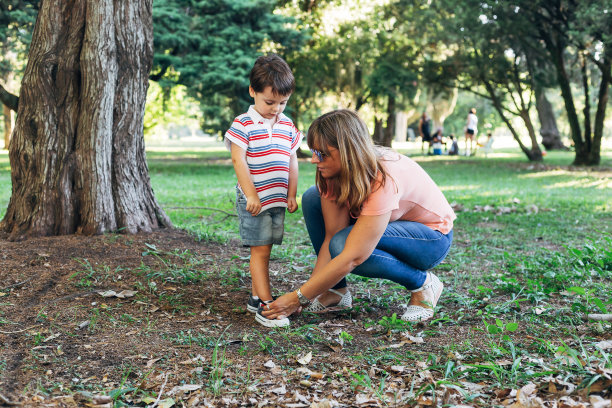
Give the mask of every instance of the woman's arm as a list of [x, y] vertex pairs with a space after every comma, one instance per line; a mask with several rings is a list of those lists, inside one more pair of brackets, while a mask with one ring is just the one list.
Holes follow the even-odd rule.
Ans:
[[[320, 252], [312, 275], [308, 281], [300, 288], [303, 295], [310, 299], [314, 298], [332, 287], [355, 268], [369, 258], [383, 234], [389, 222], [391, 212], [376, 216], [360, 216], [349, 234], [343, 251], [335, 259], [330, 259], [329, 250], [329, 242], [332, 229], [330, 227], [330, 234], [327, 233], [327, 226], [328, 216], [333, 214], [332, 210], [326, 213], [324, 208], [324, 217], [326, 221], [326, 237]], [[264, 311], [263, 315], [269, 318], [275, 318], [281, 315], [288, 316], [294, 313], [300, 306], [297, 295], [295, 291], [279, 297], [276, 301], [269, 305], [269, 309]], [[322, 198], [322, 208], [325, 205]]]
[[389, 223], [391, 212], [375, 216], [360, 216], [347, 238], [344, 249], [340, 254], [323, 265], [315, 265], [319, 267], [317, 273], [313, 273], [310, 279], [300, 288], [302, 293], [309, 299], [313, 299], [320, 294], [331, 288], [344, 277], [350, 273], [353, 269], [368, 259], [374, 250]]

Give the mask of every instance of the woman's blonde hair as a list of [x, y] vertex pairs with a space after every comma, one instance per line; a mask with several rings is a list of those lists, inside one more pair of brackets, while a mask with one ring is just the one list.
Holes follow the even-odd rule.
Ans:
[[383, 186], [386, 180], [386, 174], [381, 164], [381, 151], [374, 146], [366, 125], [356, 112], [344, 109], [329, 112], [314, 120], [308, 131], [307, 138], [308, 147], [316, 149], [329, 156], [329, 147], [335, 148], [339, 151], [341, 163], [341, 172], [330, 184], [317, 171], [316, 178], [316, 183], [322, 194], [331, 193], [338, 203], [347, 203], [351, 214], [357, 216], [361, 211], [361, 207], [372, 191], [374, 183], [380, 171]]

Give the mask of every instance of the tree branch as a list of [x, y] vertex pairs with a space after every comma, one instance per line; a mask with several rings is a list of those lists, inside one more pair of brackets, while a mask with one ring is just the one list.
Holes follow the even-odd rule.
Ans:
[[9, 92], [0, 84], [0, 102], [6, 106], [10, 109], [16, 112], [17, 112], [18, 107], [19, 97], [16, 95], [12, 94]]

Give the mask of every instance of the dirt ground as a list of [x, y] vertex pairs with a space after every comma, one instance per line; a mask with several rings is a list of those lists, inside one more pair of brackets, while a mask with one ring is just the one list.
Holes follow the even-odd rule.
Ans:
[[[387, 318], [394, 312], [401, 313], [401, 304], [368, 301], [383, 294], [384, 287], [362, 284], [355, 288], [356, 306], [352, 311], [333, 315], [303, 315], [292, 319], [291, 329], [270, 330], [258, 325], [244, 308], [249, 286], [247, 251], [235, 243], [225, 245], [199, 242], [183, 231], [169, 229], [143, 235], [61, 236], [10, 242], [0, 234], [0, 405], [47, 406], [258, 406], [317, 407], [356, 406], [490, 406], [520, 402], [521, 390], [524, 401], [556, 401], [557, 406], [589, 406], [589, 394], [575, 392], [557, 393], [550, 391], [568, 387], [537, 384], [537, 389], [496, 390], [487, 387], [487, 378], [479, 382], [460, 381], [461, 389], [438, 381], [461, 367], [448, 361], [469, 361], [469, 352], [458, 346], [469, 340], [469, 347], [476, 351], [488, 346], [482, 332], [474, 331], [475, 321], [442, 326], [417, 325], [408, 329]], [[306, 265], [291, 266], [274, 259], [270, 268], [279, 293], [293, 289], [307, 278], [310, 268]], [[610, 399], [610, 382], [603, 381], [597, 398]], [[386, 318], [387, 324], [365, 324]], [[448, 307], [457, 309], [461, 306], [449, 303]]]

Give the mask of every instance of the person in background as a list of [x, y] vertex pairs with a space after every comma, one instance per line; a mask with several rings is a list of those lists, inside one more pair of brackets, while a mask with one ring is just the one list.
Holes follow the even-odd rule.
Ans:
[[449, 141], [451, 145], [449, 149], [448, 150], [448, 155], [458, 155], [459, 153], [458, 144], [454, 137], [454, 134], [450, 134], [449, 137], [450, 140]]
[[430, 124], [431, 122], [426, 113], [424, 111], [419, 121], [418, 129], [420, 137], [422, 138], [422, 153], [424, 153], [424, 146], [426, 142], [428, 145], [428, 150], [427, 154], [431, 153], [430, 152], [431, 144], [431, 128]]
[[442, 155], [442, 148], [443, 142], [442, 129], [438, 128], [436, 132], [433, 136], [432, 139], [432, 143], [433, 155]]
[[478, 118], [476, 115], [476, 109], [472, 107], [469, 111], [466, 122], [465, 138], [466, 150], [466, 156], [472, 155], [473, 150], [473, 146], [477, 132]]
[[303, 138], [302, 134], [283, 112], [295, 87], [294, 77], [287, 63], [279, 55], [271, 54], [257, 59], [250, 73], [249, 94], [255, 100], [247, 112], [237, 117], [225, 135], [225, 145], [231, 152], [232, 161], [238, 181], [236, 189], [236, 202], [242, 245], [250, 247], [250, 270], [252, 281], [251, 295], [247, 302], [247, 310], [254, 313], [256, 321], [267, 327], [287, 326], [291, 322], [285, 317], [269, 319], [261, 314], [262, 304], [272, 301], [269, 276], [269, 263], [272, 245], [282, 243], [284, 228], [285, 207], [291, 214], [298, 209], [296, 197], [297, 190], [298, 166], [296, 153]]
[[345, 277], [350, 273], [371, 278], [387, 279], [402, 285], [411, 296], [408, 307], [400, 318], [413, 322], [431, 319], [444, 285], [430, 270], [444, 260], [451, 247], [455, 214], [442, 192], [428, 174], [413, 160], [392, 150], [374, 146], [367, 127], [355, 111], [343, 109], [327, 113], [314, 120], [307, 133], [308, 144], [313, 153], [311, 162], [317, 166], [316, 185], [309, 188], [302, 196], [302, 208], [309, 236], [317, 257], [311, 277], [294, 291], [285, 294], [266, 306], [263, 315], [272, 319], [293, 314], [303, 309], [312, 312], [324, 312], [333, 307], [352, 307], [352, 298]]

